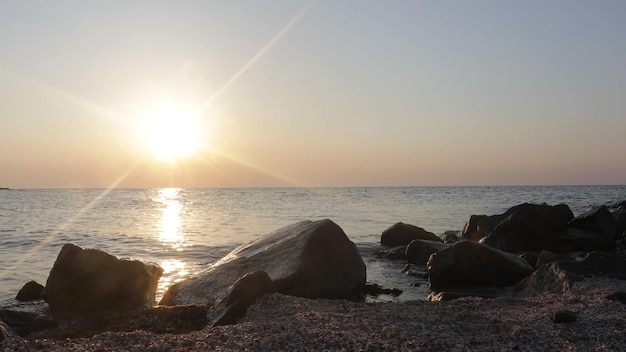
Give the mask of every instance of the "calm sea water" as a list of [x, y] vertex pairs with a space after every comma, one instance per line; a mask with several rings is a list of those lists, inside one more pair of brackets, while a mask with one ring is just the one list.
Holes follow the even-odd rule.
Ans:
[[60, 190], [0, 190], [0, 306], [9, 303], [24, 283], [31, 280], [44, 284], [61, 247], [68, 242], [84, 247], [101, 249], [116, 256], [137, 258], [156, 262], [166, 269], [157, 294], [162, 295], [167, 286], [196, 273], [223, 256], [234, 247], [297, 221], [329, 218], [341, 226], [352, 241], [356, 243], [368, 267], [368, 280], [384, 286], [401, 288], [405, 291], [395, 300], [424, 299], [428, 286], [400, 274], [403, 263], [377, 260], [372, 254], [377, 250], [381, 232], [398, 221], [414, 224], [438, 234], [461, 229], [470, 214], [500, 214], [511, 206], [524, 202], [567, 203], [576, 215], [589, 210], [594, 206], [626, 200], [626, 186], [558, 186], [554, 187], [427, 187], [393, 188], [180, 189]]

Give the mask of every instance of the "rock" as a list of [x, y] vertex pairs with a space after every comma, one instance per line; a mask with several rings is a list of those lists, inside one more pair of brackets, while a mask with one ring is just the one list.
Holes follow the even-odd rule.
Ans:
[[614, 301], [622, 302], [620, 303], [626, 304], [626, 292], [620, 291], [616, 291], [606, 296], [606, 299]]
[[471, 241], [463, 241], [432, 255], [427, 265], [430, 283], [433, 290], [452, 288], [492, 285], [507, 285], [514, 284], [532, 273], [533, 269], [527, 261], [515, 255], [508, 253]]
[[0, 321], [4, 322], [10, 329], [13, 332], [21, 337], [27, 337], [36, 332], [55, 327], [58, 325], [58, 322], [48, 317], [33, 312], [13, 311], [5, 309], [0, 309]]
[[543, 293], [552, 293], [559, 294], [567, 292], [571, 290], [574, 281], [579, 281], [581, 278], [577, 275], [569, 271], [563, 270], [563, 262], [553, 262], [540, 267], [528, 277], [520, 281], [513, 289], [513, 295], [516, 297], [528, 297], [537, 295]]
[[209, 313], [209, 320], [212, 326], [227, 325], [235, 324], [240, 319], [244, 316], [248, 308], [257, 301], [256, 299], [266, 294], [276, 292], [276, 287], [266, 272], [258, 271], [247, 274], [233, 284], [225, 295]]
[[571, 244], [575, 250], [586, 251], [591, 251], [615, 248], [615, 241], [619, 239], [621, 234], [619, 230], [619, 226], [615, 218], [605, 206], [601, 206], [589, 212], [572, 219], [569, 223], [569, 230], [564, 240]]
[[621, 233], [621, 237], [624, 238], [624, 234], [626, 233], [626, 205], [621, 205], [620, 207], [615, 210], [612, 214], [616, 221], [618, 228], [619, 232]]
[[406, 250], [407, 246], [405, 245], [401, 245], [403, 246], [398, 246], [386, 249], [380, 251], [375, 254], [377, 257], [386, 259], [395, 260], [405, 260], [407, 259], [406, 254]]
[[543, 265], [553, 262], [560, 261], [571, 261], [573, 258], [568, 254], [555, 253], [548, 251], [541, 251], [535, 264], [535, 268], [539, 268]]
[[535, 252], [525, 252], [519, 255], [519, 256], [524, 259], [527, 260], [532, 267], [537, 268], [536, 264], [539, 258], [539, 253]]
[[42, 296], [49, 305], [52, 311], [87, 312], [106, 310], [130, 310], [153, 305], [158, 281], [164, 271], [159, 265], [128, 259], [119, 259], [102, 251], [94, 249], [83, 249], [72, 244], [66, 244], [62, 248], [50, 273]]
[[426, 265], [431, 255], [449, 247], [449, 245], [437, 241], [417, 240], [413, 240], [406, 248], [406, 254], [405, 258], [409, 263], [421, 265]]
[[213, 304], [222, 296], [234, 282], [249, 272], [264, 271], [270, 277], [279, 293], [309, 298], [346, 298], [361, 294], [365, 286], [366, 274], [365, 265], [354, 244], [347, 237], [341, 228], [330, 220], [313, 221], [305, 221], [284, 227], [270, 234], [237, 248], [198, 276], [176, 283], [168, 289], [160, 303], [164, 305], [203, 303]]
[[127, 311], [106, 311], [92, 312], [88, 314], [65, 314], [57, 315], [58, 321], [58, 326], [49, 328], [35, 333], [28, 339], [50, 339], [85, 338], [106, 332], [117, 332], [148, 331], [155, 334], [182, 334], [203, 329], [207, 326], [208, 320], [207, 314], [209, 309], [208, 305], [182, 305], [169, 307], [163, 306]]
[[40, 284], [35, 281], [30, 281], [23, 286], [16, 295], [15, 299], [19, 301], [30, 301], [40, 299], [42, 298], [41, 294], [44, 288], [44, 286]]
[[494, 228], [481, 242], [495, 248], [509, 252], [537, 251], [546, 250], [560, 252], [570, 250], [561, 243], [561, 234], [566, 230], [569, 220], [573, 219], [573, 214], [567, 205], [562, 204], [554, 206], [550, 206], [546, 204], [529, 204], [525, 203], [512, 208], [507, 211], [506, 216], [500, 220]]
[[385, 294], [390, 295], [396, 297], [400, 295], [403, 291], [399, 289], [394, 288], [392, 289], [384, 288], [377, 284], [367, 284], [365, 288], [365, 292], [363, 292], [367, 295], [374, 296], [376, 297], [382, 294]]
[[487, 235], [487, 233], [478, 230], [478, 225], [481, 220], [487, 219], [487, 215], [471, 215], [464, 227], [461, 234], [466, 239], [477, 242], [481, 239]]
[[528, 277], [518, 283], [513, 290], [513, 295], [517, 297], [525, 297], [532, 296], [547, 292], [552, 293], [561, 293], [568, 292], [576, 282], [588, 277], [607, 277], [622, 280], [626, 280], [626, 257], [620, 254], [615, 253], [597, 252], [591, 252], [582, 258], [582, 260], [570, 261], [559, 261], [546, 264], [540, 267]]
[[459, 240], [458, 236], [455, 234], [448, 234], [446, 235], [445, 236], [444, 243], [448, 244], [452, 244], [458, 242]]
[[7, 324], [2, 321], [0, 321], [0, 344], [1, 344], [5, 341], [12, 341], [19, 340], [20, 338], [17, 334], [13, 332]]
[[381, 235], [381, 244], [388, 246], [398, 246], [407, 245], [412, 241], [417, 239], [434, 241], [443, 242], [438, 236], [419, 227], [412, 225], [399, 222], [386, 229]]
[[551, 319], [555, 324], [570, 323], [575, 322], [577, 318], [577, 316], [575, 312], [565, 310], [561, 310], [556, 312], [552, 315]]
[[611, 249], [616, 247], [616, 241], [614, 238], [598, 233], [576, 228], [570, 228], [561, 236], [561, 240], [569, 245], [573, 250], [582, 251], [594, 251]]

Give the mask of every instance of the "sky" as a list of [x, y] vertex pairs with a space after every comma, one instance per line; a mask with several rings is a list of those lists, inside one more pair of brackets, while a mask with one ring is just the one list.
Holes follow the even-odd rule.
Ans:
[[0, 187], [23, 188], [192, 187], [553, 185], [626, 184], [626, 26], [624, 1], [337, 1], [325, 0], [313, 1], [10, 1], [0, 0]]

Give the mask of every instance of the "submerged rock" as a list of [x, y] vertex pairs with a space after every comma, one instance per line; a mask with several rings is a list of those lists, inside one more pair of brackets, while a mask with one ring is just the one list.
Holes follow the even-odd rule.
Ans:
[[310, 298], [346, 298], [363, 292], [367, 275], [365, 265], [353, 242], [349, 240], [341, 228], [330, 220], [313, 221], [305, 221], [284, 227], [270, 234], [237, 248], [198, 276], [176, 283], [168, 289], [160, 303], [166, 305], [201, 303], [213, 304], [239, 279], [251, 272], [260, 271], [266, 272], [273, 282], [278, 292], [284, 294]]
[[532, 266], [525, 260], [513, 254], [508, 253], [471, 241], [463, 241], [432, 255], [427, 266], [432, 290], [439, 290], [449, 288], [472, 287], [490, 285], [508, 285], [516, 283], [533, 272]]
[[437, 235], [420, 227], [399, 222], [386, 229], [381, 235], [381, 244], [387, 246], [400, 246], [407, 245], [414, 240], [428, 240], [432, 241], [443, 242]]
[[86, 312], [108, 310], [128, 310], [152, 306], [154, 302], [158, 281], [163, 272], [162, 268], [155, 264], [142, 262], [137, 260], [121, 259], [97, 249], [84, 249], [71, 244], [65, 244], [59, 254], [47, 280], [42, 296], [49, 305], [52, 311], [67, 311]]

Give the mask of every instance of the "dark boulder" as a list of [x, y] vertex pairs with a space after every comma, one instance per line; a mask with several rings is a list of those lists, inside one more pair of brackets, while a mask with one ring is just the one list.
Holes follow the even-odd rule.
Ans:
[[450, 288], [471, 287], [491, 285], [507, 285], [514, 284], [532, 273], [533, 269], [527, 261], [515, 255], [508, 253], [471, 241], [463, 241], [432, 255], [427, 265], [431, 288], [437, 290]]
[[23, 286], [18, 292], [15, 298], [18, 301], [30, 301], [40, 299], [43, 297], [41, 296], [44, 286], [40, 284], [35, 281], [30, 281]]
[[270, 277], [279, 293], [310, 298], [345, 298], [362, 293], [365, 286], [366, 276], [365, 265], [353, 242], [351, 242], [340, 227], [330, 220], [312, 221], [304, 221], [280, 229], [270, 234], [237, 248], [198, 276], [176, 283], [168, 289], [160, 303], [166, 305], [201, 303], [213, 304], [240, 278], [249, 272], [264, 271]]
[[612, 214], [616, 221], [621, 238], [624, 238], [624, 236], [626, 232], [626, 206], [621, 206], [615, 210]]
[[554, 293], [562, 293], [570, 291], [575, 282], [583, 280], [584, 278], [607, 277], [622, 280], [626, 280], [626, 258], [623, 254], [602, 252], [592, 252], [574, 261], [559, 261], [546, 264], [540, 267], [528, 277], [521, 281], [516, 286], [513, 291], [514, 296], [525, 297], [532, 296], [547, 292]]
[[[575, 247], [576, 250], [595, 250], [613, 248], [616, 240], [620, 238], [619, 226], [615, 218], [605, 206], [601, 206], [589, 212], [572, 219], [569, 223], [569, 228], [574, 229], [582, 230], [589, 233], [595, 233], [600, 240], [599, 244], [607, 243], [607, 246], [610, 242], [613, 245], [603, 248], [593, 248], [595, 249], [579, 248]], [[578, 243], [574, 241], [573, 245], [578, 245]]]
[[575, 254], [569, 253], [555, 253], [548, 251], [541, 251], [538, 256], [538, 258], [535, 264], [535, 268], [538, 268], [546, 264], [559, 261], [570, 261], [574, 259]]
[[4, 322], [10, 329], [9, 334], [12, 332], [22, 337], [27, 337], [32, 334], [37, 332], [56, 327], [59, 323], [57, 321], [49, 317], [37, 313], [20, 311], [14, 311], [6, 309], [0, 309], [0, 321]]
[[62, 248], [50, 273], [42, 296], [49, 305], [52, 311], [65, 311], [86, 312], [106, 310], [130, 310], [153, 305], [158, 281], [164, 271], [159, 265], [128, 259], [119, 259], [102, 251], [94, 249], [84, 249], [71, 244], [66, 244]]
[[568, 228], [561, 236], [561, 240], [569, 246], [572, 251], [595, 251], [612, 249], [616, 247], [616, 240], [611, 236], [607, 236], [599, 233], [577, 228]]
[[419, 240], [413, 240], [406, 248], [406, 258], [409, 263], [421, 265], [426, 265], [431, 255], [445, 249], [449, 247], [450, 245], [435, 241]]
[[459, 239], [456, 233], [452, 233], [450, 234], [445, 234], [444, 243], [448, 244], [452, 244], [458, 242], [459, 240]]
[[276, 292], [276, 287], [266, 272], [259, 271], [247, 274], [235, 282], [228, 291], [209, 312], [208, 316], [212, 326], [227, 325], [234, 324], [244, 316], [248, 308], [257, 301], [256, 299], [266, 294]]
[[557, 252], [569, 251], [569, 247], [564, 246], [561, 240], [562, 233], [566, 230], [569, 221], [573, 218], [573, 214], [568, 206], [563, 204], [552, 206], [545, 204], [529, 204], [525, 203], [509, 209], [506, 214], [486, 237], [480, 241], [485, 244], [498, 249], [509, 252], [537, 251], [546, 250]]
[[472, 241], [477, 242], [481, 239], [487, 235], [487, 233], [478, 230], [478, 225], [481, 220], [487, 219], [487, 215], [471, 215], [464, 227], [462, 231], [461, 236], [465, 238]]
[[381, 235], [381, 244], [387, 246], [398, 246], [407, 245], [412, 241], [417, 239], [434, 241], [443, 242], [438, 236], [431, 232], [427, 231], [422, 228], [409, 224], [399, 222], [386, 229]]

